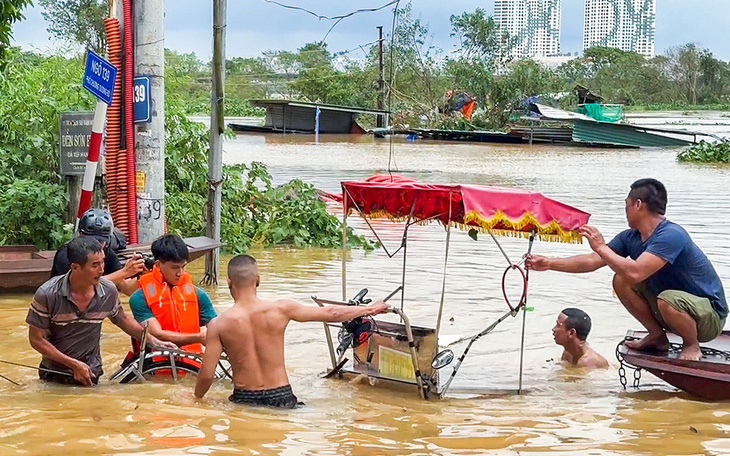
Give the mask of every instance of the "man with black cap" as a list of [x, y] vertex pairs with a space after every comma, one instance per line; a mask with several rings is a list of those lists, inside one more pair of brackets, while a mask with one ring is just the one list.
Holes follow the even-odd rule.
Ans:
[[[96, 238], [101, 244], [105, 255], [104, 262], [104, 277], [114, 283], [120, 291], [128, 295], [132, 294], [137, 288], [137, 275], [144, 270], [144, 260], [137, 256], [130, 259], [123, 266], [112, 249], [109, 247], [114, 228], [111, 216], [108, 211], [99, 209], [88, 209], [79, 220], [79, 229], [78, 236], [90, 236]], [[54, 257], [51, 278], [60, 275], [66, 274], [70, 269], [70, 264], [68, 256], [68, 243], [58, 249]]]

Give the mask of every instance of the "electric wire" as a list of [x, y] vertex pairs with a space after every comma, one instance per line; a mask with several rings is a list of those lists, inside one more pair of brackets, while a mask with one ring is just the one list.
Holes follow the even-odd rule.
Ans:
[[[391, 33], [390, 60], [390, 71], [388, 97], [388, 112], [392, 112], [392, 93], [395, 86], [394, 79], [395, 72], [394, 57], [394, 43], [396, 26], [398, 11], [400, 0], [395, 1], [395, 6], [393, 14]], [[388, 171], [391, 180], [392, 182], [392, 163], [394, 163], [393, 138], [392, 131], [389, 137], [389, 148]]]

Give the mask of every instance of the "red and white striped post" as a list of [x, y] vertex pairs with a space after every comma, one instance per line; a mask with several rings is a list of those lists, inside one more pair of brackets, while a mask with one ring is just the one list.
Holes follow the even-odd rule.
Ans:
[[107, 105], [104, 101], [97, 100], [95, 111], [93, 119], [92, 130], [87, 157], [84, 176], [77, 214], [76, 226], [78, 229], [78, 222], [82, 215], [90, 208], [96, 174], [97, 166], [100, 154], [104, 128], [106, 119]]

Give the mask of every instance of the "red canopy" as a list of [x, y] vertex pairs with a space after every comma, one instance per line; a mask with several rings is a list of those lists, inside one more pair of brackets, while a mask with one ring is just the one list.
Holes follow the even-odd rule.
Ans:
[[476, 228], [482, 231], [490, 231], [497, 234], [526, 237], [534, 230], [538, 237], [543, 240], [567, 242], [582, 242], [577, 229], [588, 222], [590, 214], [546, 197], [541, 194], [520, 189], [471, 185], [450, 185], [421, 183], [399, 176], [370, 178], [366, 182], [342, 182], [344, 211], [349, 214], [353, 209], [370, 218], [387, 217], [393, 220], [406, 220], [410, 217], [412, 221], [438, 220], [444, 225], [449, 223], [464, 229]]

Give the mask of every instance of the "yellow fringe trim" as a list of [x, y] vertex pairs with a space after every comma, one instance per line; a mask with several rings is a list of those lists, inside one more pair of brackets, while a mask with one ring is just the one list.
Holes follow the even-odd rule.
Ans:
[[[553, 220], [546, 225], [541, 225], [535, 217], [529, 212], [525, 212], [518, 220], [513, 220], [507, 217], [502, 211], [498, 211], [489, 219], [485, 219], [477, 211], [471, 211], [465, 214], [464, 219], [465, 227], [469, 227], [468, 223], [476, 223], [481, 232], [491, 231], [492, 233], [507, 236], [529, 238], [531, 232], [521, 231], [529, 226], [534, 227], [536, 236], [541, 240], [553, 242], [576, 243], [582, 243], [582, 236], [576, 231], [567, 231], [562, 228], [557, 221]], [[493, 229], [496, 226], [501, 226], [506, 228]]]
[[[491, 233], [496, 235], [512, 237], [529, 238], [531, 232], [522, 230], [529, 225], [535, 228], [536, 237], [542, 241], [570, 243], [582, 243], [582, 236], [576, 231], [566, 231], [554, 220], [543, 227], [530, 212], [526, 212], [517, 220], [512, 220], [499, 210], [489, 219], [485, 219], [477, 211], [471, 211], [464, 215], [464, 223], [451, 221], [451, 225], [463, 230], [477, 229], [481, 233]], [[369, 219], [386, 218], [394, 222], [406, 222], [410, 218], [406, 215], [396, 216], [385, 210], [378, 210], [366, 215], [358, 212], [362, 216]], [[441, 219], [424, 219], [416, 220], [415, 224], [422, 225]], [[349, 208], [348, 215], [352, 213], [353, 208]]]

